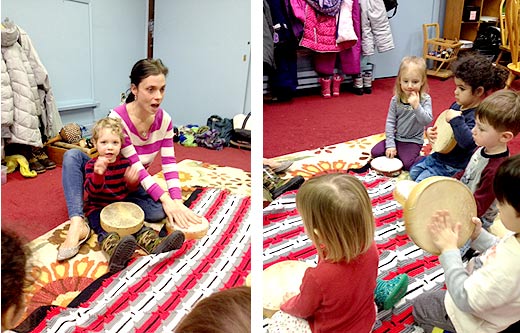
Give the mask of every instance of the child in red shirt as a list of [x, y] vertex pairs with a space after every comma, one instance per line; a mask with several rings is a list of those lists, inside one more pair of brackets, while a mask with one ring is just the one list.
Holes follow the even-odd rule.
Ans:
[[375, 322], [377, 309], [374, 300], [374, 295], [378, 270], [378, 253], [374, 240], [375, 223], [373, 218], [371, 201], [363, 184], [355, 177], [344, 174], [330, 174], [310, 179], [302, 185], [296, 197], [297, 208], [302, 218], [306, 233], [317, 249], [319, 258], [317, 266], [306, 270], [302, 282], [299, 294], [291, 298], [287, 295], [288, 300], [281, 306], [281, 311], [274, 314], [268, 331], [272, 332], [294, 331], [303, 332], [370, 332]]

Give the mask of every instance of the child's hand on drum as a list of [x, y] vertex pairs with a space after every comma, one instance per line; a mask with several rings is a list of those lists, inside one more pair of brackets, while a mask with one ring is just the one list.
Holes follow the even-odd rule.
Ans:
[[461, 226], [460, 222], [453, 225], [451, 217], [448, 211], [444, 210], [439, 210], [433, 214], [431, 218], [431, 222], [428, 226], [434, 245], [438, 248], [441, 253], [445, 251], [455, 249], [459, 249], [457, 245]]
[[286, 302], [295, 296], [299, 294], [297, 293], [299, 292], [289, 291], [285, 293], [282, 298], [282, 302], [281, 305], [285, 304]]
[[474, 230], [470, 237], [472, 241], [476, 239], [477, 239], [481, 232], [482, 228], [482, 224], [481, 220], [477, 217], [473, 217], [472, 220], [472, 222], [475, 226]]
[[390, 158], [394, 158], [397, 154], [397, 150], [394, 146], [393, 148], [387, 148], [385, 152], [386, 157]]
[[437, 138], [437, 126], [431, 126], [433, 127], [428, 127], [426, 131], [426, 135], [430, 143], [434, 143]]
[[109, 163], [109, 159], [107, 157], [103, 156], [99, 156], [94, 165], [94, 172], [99, 175], [103, 175], [105, 172], [107, 168]]
[[447, 122], [449, 122], [454, 118], [462, 115], [462, 112], [457, 110], [449, 109], [445, 116]]

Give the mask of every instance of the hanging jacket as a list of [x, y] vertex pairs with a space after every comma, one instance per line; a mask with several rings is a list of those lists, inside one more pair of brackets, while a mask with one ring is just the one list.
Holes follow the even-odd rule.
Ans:
[[349, 40], [338, 44], [336, 40], [337, 32], [337, 28], [336, 17], [325, 15], [318, 13], [309, 5], [305, 1], [291, 0], [293, 11], [298, 18], [302, 19], [302, 12], [304, 15], [304, 29], [302, 38], [299, 45], [305, 47], [317, 52], [339, 52], [342, 50], [347, 49], [356, 44], [357, 40]]
[[361, 11], [362, 49], [362, 54], [365, 56], [369, 56], [375, 54], [375, 48], [381, 53], [394, 49], [394, 43], [390, 25], [385, 6], [383, 0], [360, 0]]
[[[51, 89], [47, 72], [40, 60], [27, 33], [7, 19], [3, 21], [2, 36], [2, 138], [8, 138], [8, 143], [19, 143], [38, 147], [42, 147], [42, 133], [40, 129], [40, 124], [47, 138], [55, 137], [63, 126]], [[9, 102], [9, 89], [12, 93], [12, 103]]]
[[361, 44], [362, 46], [361, 37], [361, 11], [360, 6], [358, 0], [352, 0], [352, 18], [353, 26], [355, 33], [358, 38], [358, 42], [350, 48], [340, 52], [341, 65], [341, 69], [344, 74], [348, 75], [359, 74], [361, 71]]
[[2, 104], [2, 138], [8, 138], [8, 142], [24, 144], [41, 147], [42, 143], [41, 134], [39, 128], [39, 122], [38, 113], [42, 111], [39, 107], [39, 99], [33, 72], [26, 55], [18, 42], [19, 36], [19, 29], [11, 22], [4, 20], [1, 35], [1, 46], [2, 60], [6, 63], [5, 72], [2, 72], [2, 86], [9, 84], [11, 87], [13, 95], [13, 101], [12, 108], [5, 110]]

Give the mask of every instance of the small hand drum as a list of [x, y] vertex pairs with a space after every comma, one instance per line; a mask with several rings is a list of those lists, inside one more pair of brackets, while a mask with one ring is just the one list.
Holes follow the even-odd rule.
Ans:
[[432, 152], [437, 152], [446, 154], [450, 152], [457, 145], [451, 125], [446, 121], [446, 113], [450, 110], [444, 110], [438, 117], [435, 122], [434, 126], [437, 126], [437, 137], [435, 141], [431, 143], [432, 148]]
[[100, 217], [101, 227], [108, 232], [117, 232], [122, 237], [133, 234], [140, 230], [142, 228], [144, 220], [144, 212], [138, 205], [128, 202], [116, 202], [104, 207], [101, 212]]
[[[289, 293], [295, 295], [299, 294], [299, 289], [305, 272], [307, 268], [312, 267], [311, 265], [302, 261], [290, 260], [279, 262], [270, 266], [263, 271], [262, 279], [263, 287], [263, 313], [264, 317], [270, 318], [275, 312], [279, 311], [286, 293]], [[251, 280], [249, 275], [246, 279], [246, 285], [251, 287]]]
[[397, 158], [389, 158], [385, 156], [381, 156], [373, 159], [370, 163], [371, 168], [377, 173], [384, 176], [389, 177], [395, 177], [400, 176], [403, 165], [402, 161]]
[[196, 239], [200, 239], [206, 235], [209, 228], [209, 224], [208, 220], [204, 217], [202, 217], [202, 222], [199, 224], [192, 224], [187, 228], [183, 228], [174, 223], [173, 228], [167, 222], [167, 231], [170, 233], [176, 230], [179, 230], [183, 232], [186, 240]]
[[440, 176], [434, 176], [425, 179], [414, 186], [411, 181], [403, 181], [397, 182], [394, 192], [394, 198], [403, 206], [405, 226], [408, 234], [415, 244], [426, 251], [435, 255], [440, 255], [439, 251], [432, 241], [431, 235], [428, 226], [431, 222], [431, 218], [434, 213], [439, 210], [448, 210], [451, 216], [452, 223], [461, 223], [461, 229], [459, 235], [458, 248], [462, 247], [470, 237], [474, 229], [474, 225], [470, 220], [477, 215], [476, 203], [473, 195], [469, 188], [461, 182], [453, 178]]

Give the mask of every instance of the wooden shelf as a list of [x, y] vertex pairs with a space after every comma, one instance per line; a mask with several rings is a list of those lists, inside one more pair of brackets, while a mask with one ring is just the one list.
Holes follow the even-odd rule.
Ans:
[[479, 18], [483, 16], [488, 16], [499, 17], [500, 13], [500, 0], [446, 0], [445, 15], [444, 19], [443, 34], [447, 39], [456, 40], [467, 40], [474, 41], [482, 24], [491, 25], [498, 25], [498, 22], [485, 22], [481, 20], [475, 21], [463, 21], [464, 11], [465, 6], [472, 6], [479, 7]]

